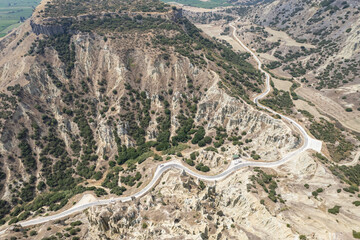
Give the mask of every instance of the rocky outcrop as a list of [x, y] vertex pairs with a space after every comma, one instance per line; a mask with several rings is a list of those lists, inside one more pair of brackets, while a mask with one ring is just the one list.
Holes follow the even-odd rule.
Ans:
[[[39, 19], [31, 20], [30, 23], [33, 32], [37, 35], [44, 34], [48, 36], [60, 35], [66, 33], [71, 30], [70, 29], [71, 22], [76, 21], [82, 22], [90, 19], [94, 19], [94, 17], [102, 19], [108, 17], [115, 18], [121, 15], [127, 15], [131, 17], [135, 17], [139, 15], [139, 13], [133, 13], [124, 13], [120, 14], [116, 13], [107, 13], [99, 15], [93, 16], [95, 15], [83, 15], [73, 18], [62, 18], [58, 19], [54, 18], [49, 18], [39, 21]], [[145, 17], [160, 18], [164, 18], [168, 20], [176, 22], [183, 17], [183, 11], [180, 7], [180, 9], [174, 9], [169, 12], [165, 14], [159, 13], [147, 13], [141, 14]], [[65, 24], [59, 24], [59, 22], [65, 22]]]
[[[236, 99], [228, 95], [217, 87], [215, 83], [208, 91], [205, 97], [201, 99], [196, 117], [196, 121], [207, 121], [207, 129], [210, 130], [220, 126], [226, 129], [228, 134], [240, 135], [246, 133], [241, 140], [252, 139], [248, 144], [252, 151], [259, 153], [262, 159], [262, 160], [273, 161], [280, 158], [283, 155], [297, 148], [301, 143], [301, 139], [294, 135], [291, 129], [285, 125], [282, 121], [277, 120], [262, 112], [258, 111]], [[237, 149], [232, 149], [236, 155]]]
[[111, 239], [121, 238], [126, 239], [204, 239], [205, 235], [209, 239], [294, 239], [297, 233], [292, 233], [291, 229], [286, 226], [286, 222], [275, 217], [265, 208], [253, 194], [246, 191], [246, 185], [248, 181], [249, 173], [244, 172], [236, 174], [215, 186], [209, 183], [205, 189], [200, 190], [198, 180], [185, 176], [180, 176], [180, 172], [170, 171], [164, 175], [162, 181], [166, 182], [166, 185], [160, 184], [153, 191], [139, 201], [128, 203], [115, 204], [107, 207], [95, 207], [87, 212], [87, 219], [89, 223], [88, 232], [84, 239], [102, 239], [97, 237], [102, 234]]
[[36, 35], [44, 34], [50, 36], [58, 35], [63, 34], [67, 31], [66, 30], [65, 26], [61, 25], [50, 25], [52, 24], [46, 25], [42, 24], [38, 24], [31, 20], [30, 23], [32, 30]]

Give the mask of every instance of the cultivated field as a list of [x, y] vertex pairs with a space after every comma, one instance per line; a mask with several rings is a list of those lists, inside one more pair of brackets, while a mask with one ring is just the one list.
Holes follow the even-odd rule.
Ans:
[[0, 3], [0, 37], [4, 36], [10, 31], [14, 28], [18, 27], [21, 23], [20, 19], [23, 18], [27, 19], [26, 18], [30, 17], [33, 11], [34, 7], [36, 7], [40, 2], [40, 0], [1, 0]]

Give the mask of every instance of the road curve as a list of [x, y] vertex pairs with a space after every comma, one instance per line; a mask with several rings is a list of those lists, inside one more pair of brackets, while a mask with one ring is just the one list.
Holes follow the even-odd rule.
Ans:
[[[90, 207], [111, 204], [117, 202], [127, 202], [142, 196], [153, 188], [164, 172], [174, 168], [182, 171], [187, 174], [202, 180], [209, 181], [220, 181], [239, 169], [247, 167], [265, 167], [267, 168], [276, 167], [285, 163], [298, 154], [312, 148], [319, 151], [319, 142], [311, 138], [306, 132], [304, 128], [295, 121], [259, 103], [259, 100], [265, 97], [270, 91], [270, 75], [262, 69], [262, 64], [258, 57], [247, 47], [240, 41], [236, 35], [236, 29], [231, 22], [230, 26], [232, 27], [233, 31], [232, 35], [237, 42], [252, 55], [258, 64], [258, 68], [266, 77], [266, 87], [265, 91], [255, 98], [254, 102], [257, 106], [274, 114], [277, 114], [294, 126], [299, 130], [304, 140], [302, 147], [288, 154], [280, 160], [275, 162], [252, 162], [241, 160], [233, 160], [228, 168], [223, 172], [214, 176], [210, 176], [202, 175], [191, 170], [178, 161], [171, 161], [158, 166], [150, 183], [144, 188], [134, 195], [126, 197], [122, 197], [100, 200], [73, 207], [60, 213], [50, 216], [38, 218], [26, 221], [20, 222], [18, 224], [23, 227], [40, 224], [60, 219], [84, 210]], [[7, 229], [0, 231], [0, 235], [4, 233]], [[317, 143], [318, 147], [314, 148], [313, 143]], [[321, 148], [321, 141], [320, 143], [320, 150]]]
[[287, 121], [298, 129], [303, 137], [304, 141], [304, 143], [302, 147], [293, 153], [295, 155], [298, 153], [303, 151], [309, 147], [309, 143], [311, 138], [303, 127], [294, 120], [288, 117], [276, 112], [270, 108], [263, 105], [258, 101], [265, 97], [269, 94], [271, 90], [270, 83], [270, 76], [267, 72], [263, 70], [261, 61], [260, 60], [254, 52], [252, 51], [237, 37], [236, 32], [236, 27], [231, 22], [229, 25], [233, 30], [232, 35], [235, 40], [248, 52], [251, 54], [256, 61], [258, 65], [258, 70], [259, 70], [264, 74], [266, 78], [265, 82], [266, 88], [264, 92], [255, 97], [253, 101], [258, 107], [268, 111], [274, 114], [281, 116], [281, 118], [287, 120]]

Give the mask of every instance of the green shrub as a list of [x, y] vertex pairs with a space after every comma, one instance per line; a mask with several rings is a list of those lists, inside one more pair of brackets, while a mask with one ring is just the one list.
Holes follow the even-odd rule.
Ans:
[[357, 231], [353, 230], [353, 237], [357, 239], [360, 239], [360, 232], [355, 232]]
[[82, 225], [82, 223], [79, 219], [78, 221], [72, 222], [70, 225], [73, 227]]
[[[200, 142], [202, 139], [203, 141], [203, 139], [205, 135], [205, 129], [203, 127], [199, 127], [191, 142], [192, 144], [196, 144]], [[206, 143], [204, 142], [202, 143], [206, 145]]]
[[210, 168], [202, 163], [199, 163], [196, 167], [197, 170], [199, 171], [206, 172], [210, 171]]
[[337, 215], [335, 214], [338, 214], [341, 207], [336, 205], [337, 206], [332, 207], [334, 208], [328, 209], [328, 211], [329, 213]]
[[195, 165], [194, 161], [190, 159], [185, 159], [185, 161], [188, 165], [193, 166]]

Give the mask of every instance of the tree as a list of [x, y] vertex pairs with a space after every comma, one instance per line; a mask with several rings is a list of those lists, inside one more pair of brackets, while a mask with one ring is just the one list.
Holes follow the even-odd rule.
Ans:
[[191, 142], [193, 143], [191, 144], [196, 144], [204, 138], [205, 134], [205, 129], [203, 127], [199, 127], [199, 128], [194, 136], [194, 137]]

